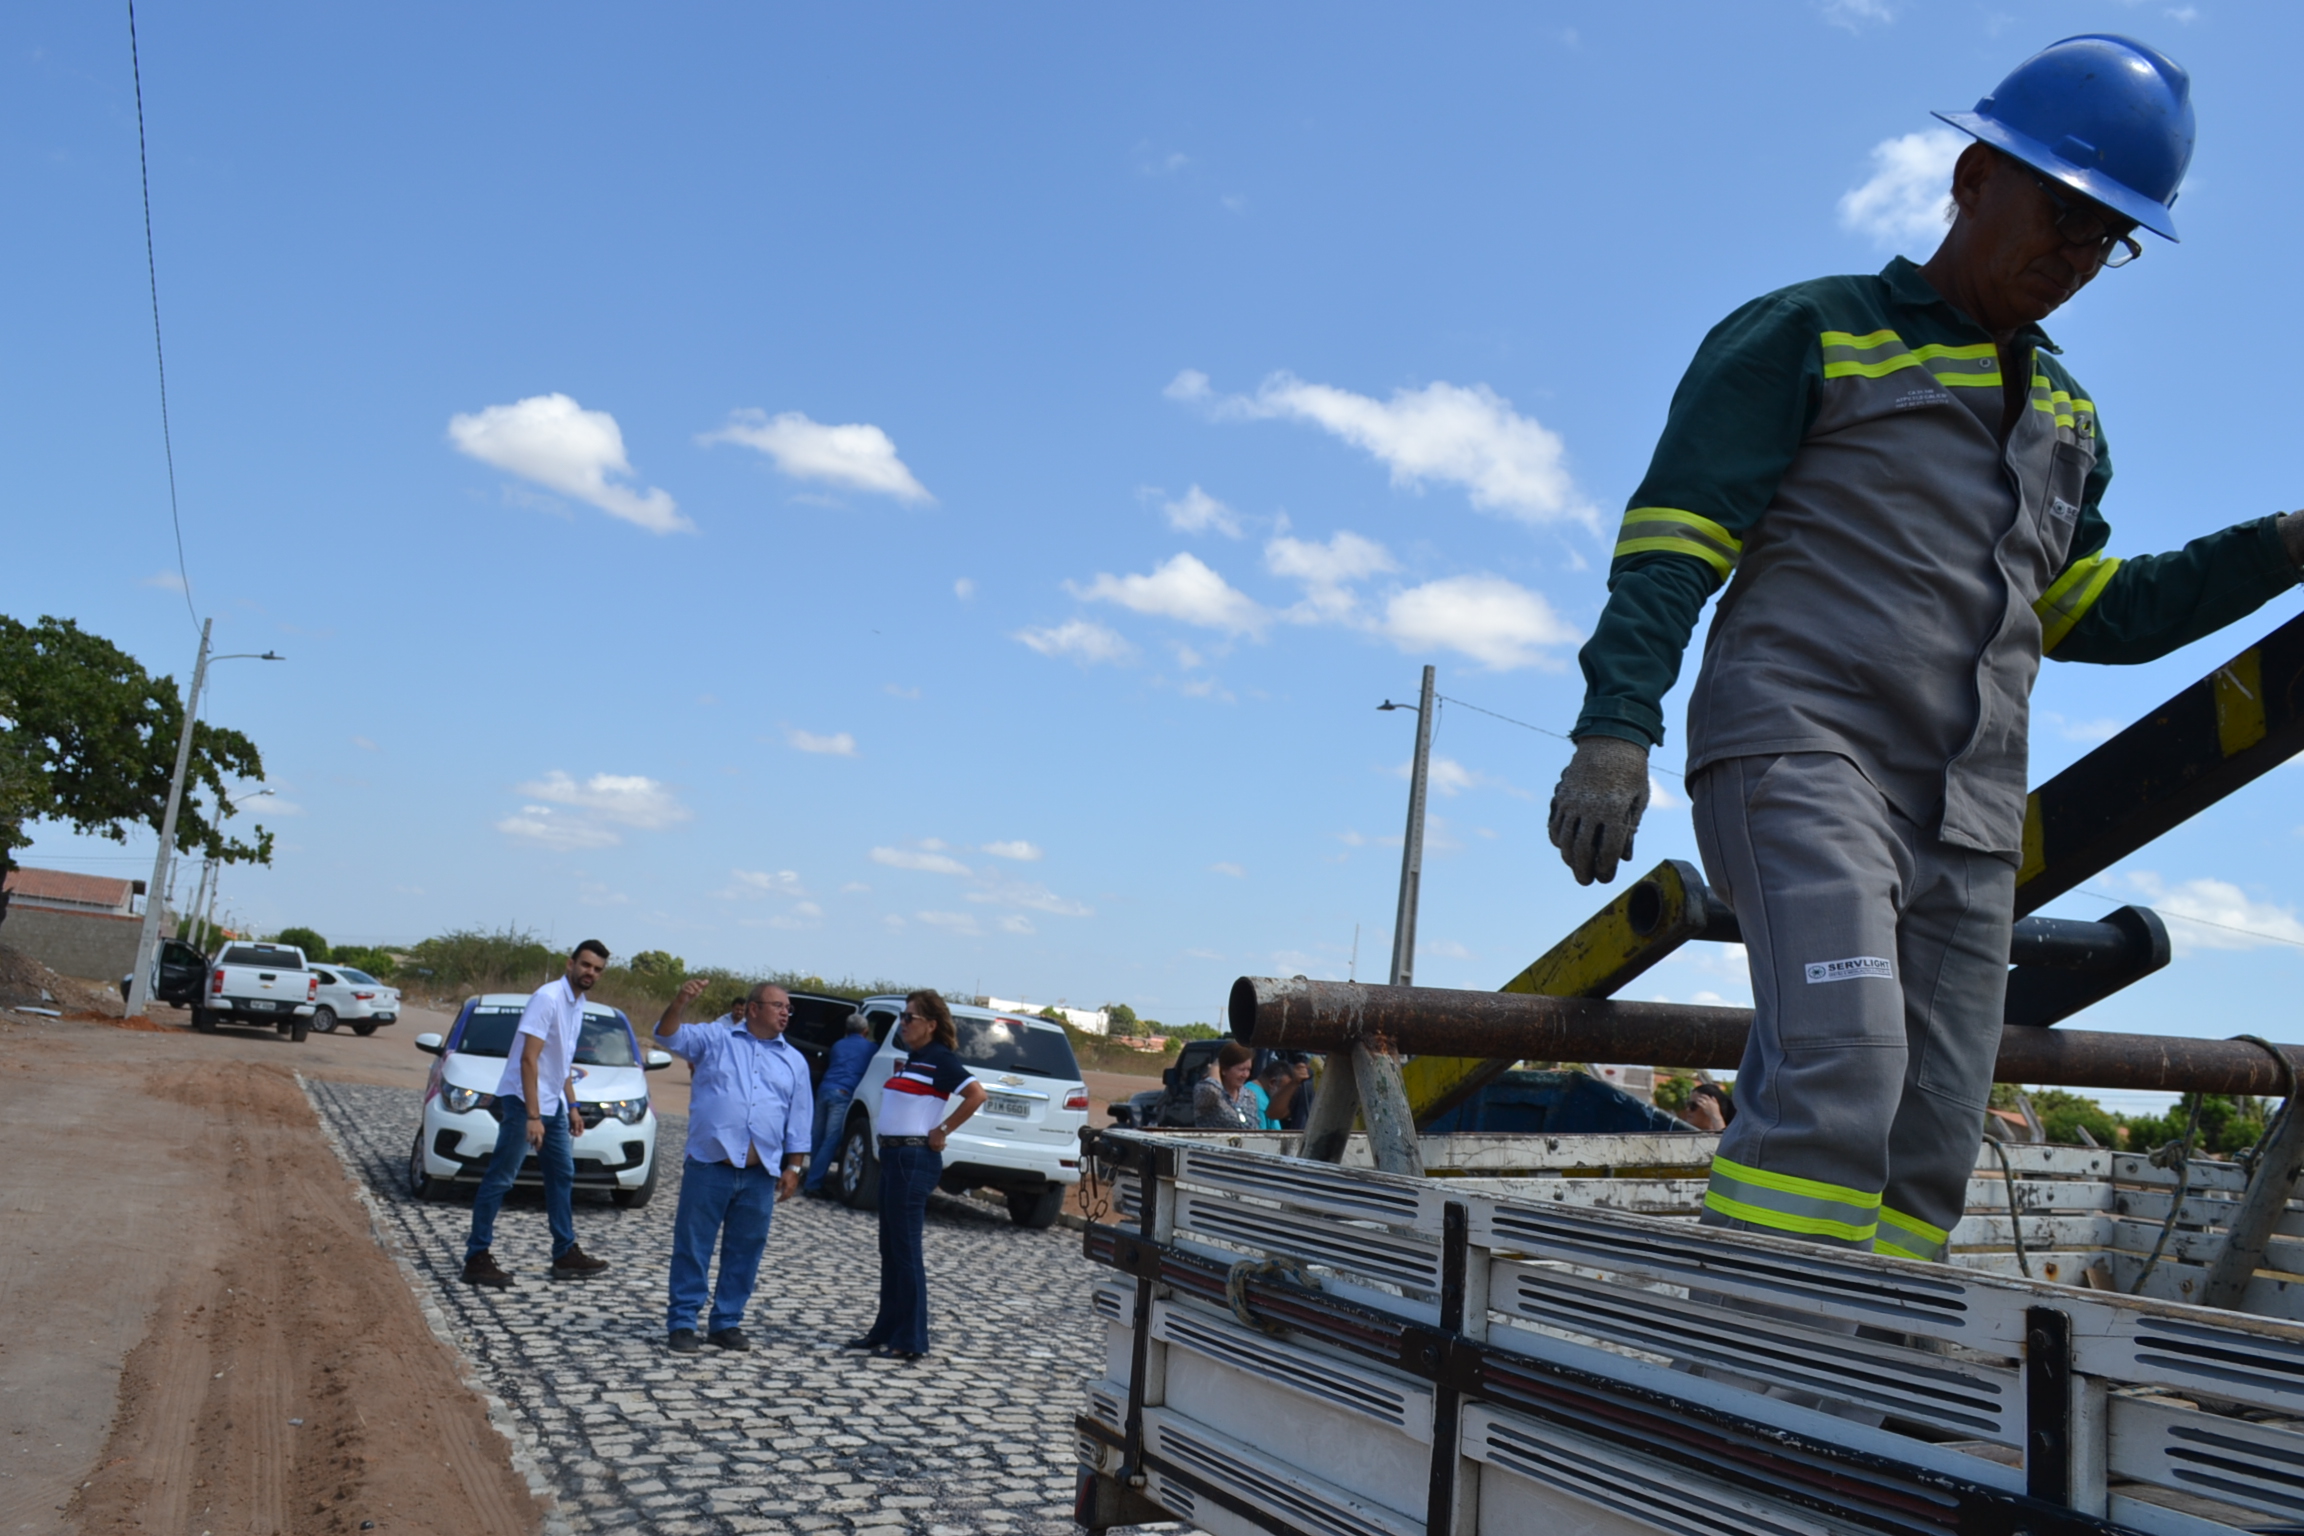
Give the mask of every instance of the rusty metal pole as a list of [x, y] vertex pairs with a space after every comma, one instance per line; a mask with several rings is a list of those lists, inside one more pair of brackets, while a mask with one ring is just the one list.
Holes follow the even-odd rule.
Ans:
[[[1333, 1052], [1379, 1036], [1400, 1052], [1490, 1059], [1613, 1060], [1723, 1070], [1740, 1062], [1752, 1015], [1744, 1009], [1423, 988], [1396, 988], [1269, 978], [1241, 978], [1231, 993], [1230, 1016], [1236, 1037], [1257, 1047]], [[2285, 1092], [2289, 1080], [2265, 1048], [2248, 1042], [2176, 1038], [2016, 1026], [2003, 1029], [1994, 1080], [2059, 1086], [2261, 1095]], [[2304, 1072], [2304, 1044], [2278, 1047], [2292, 1067]]]

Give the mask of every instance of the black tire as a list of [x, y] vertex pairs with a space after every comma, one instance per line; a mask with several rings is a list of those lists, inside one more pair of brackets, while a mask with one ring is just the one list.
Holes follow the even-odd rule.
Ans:
[[652, 1154], [647, 1173], [641, 1185], [630, 1189], [619, 1188], [611, 1193], [612, 1204], [621, 1209], [638, 1209], [648, 1204], [656, 1190], [660, 1157]]
[[842, 1144], [839, 1186], [842, 1199], [852, 1209], [875, 1212], [879, 1205], [879, 1162], [875, 1150], [869, 1121], [860, 1115], [850, 1125]]
[[193, 1029], [198, 1032], [214, 1033], [216, 1027], [213, 1015], [206, 1009], [195, 1003], [191, 1009]]
[[362, 1021], [351, 1024], [352, 1031], [356, 1036], [365, 1038], [373, 1034], [377, 1026], [374, 1022]]
[[289, 1037], [293, 1043], [302, 1043], [307, 1039], [308, 1021], [300, 1017], [295, 1017], [286, 1027]]
[[420, 1201], [436, 1199], [446, 1192], [448, 1181], [433, 1178], [425, 1171], [424, 1160], [423, 1129], [420, 1125], [416, 1133], [406, 1172], [406, 1186], [411, 1197]]
[[338, 1023], [338, 1018], [333, 1008], [323, 1005], [317, 1009], [310, 1021], [309, 1027], [314, 1031], [324, 1034], [333, 1033]]
[[1050, 1184], [1037, 1191], [1013, 1191], [1006, 1196], [1006, 1203], [1013, 1222], [1020, 1227], [1037, 1230], [1052, 1227], [1062, 1209], [1069, 1185]]

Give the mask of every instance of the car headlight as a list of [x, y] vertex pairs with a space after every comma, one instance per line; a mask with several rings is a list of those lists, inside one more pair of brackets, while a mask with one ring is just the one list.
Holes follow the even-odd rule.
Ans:
[[463, 1087], [450, 1085], [442, 1089], [441, 1098], [444, 1105], [450, 1112], [459, 1113], [469, 1112], [478, 1106], [485, 1096], [478, 1091]]
[[626, 1125], [637, 1125], [647, 1116], [650, 1100], [645, 1096], [635, 1098], [612, 1101], [602, 1101], [588, 1108], [591, 1112], [588, 1118], [612, 1116]]

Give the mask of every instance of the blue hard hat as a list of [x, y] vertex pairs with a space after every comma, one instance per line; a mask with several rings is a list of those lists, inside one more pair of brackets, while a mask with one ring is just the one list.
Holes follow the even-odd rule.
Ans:
[[2058, 41], [2020, 65], [1971, 111], [1933, 114], [2168, 240], [2178, 239], [2169, 213], [2193, 152], [2195, 128], [2187, 71], [2163, 54], [2131, 38], [2092, 33]]

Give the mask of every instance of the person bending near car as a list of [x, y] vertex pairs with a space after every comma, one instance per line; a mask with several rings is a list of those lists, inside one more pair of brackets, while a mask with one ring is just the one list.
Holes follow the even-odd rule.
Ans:
[[817, 1141], [803, 1186], [803, 1193], [813, 1196], [823, 1195], [826, 1175], [844, 1132], [848, 1108], [878, 1047], [870, 1035], [870, 1023], [860, 1011], [849, 1014], [843, 1039], [831, 1048], [829, 1059], [817, 1089], [814, 1109]]
[[[975, 1113], [987, 1095], [958, 1055], [958, 1034], [945, 999], [932, 989], [910, 993], [898, 1029], [902, 1055], [882, 1088], [878, 1117], [880, 1178], [878, 1210], [881, 1266], [879, 1311], [870, 1330], [842, 1346], [905, 1360], [920, 1361], [928, 1352], [927, 1303], [923, 1243], [926, 1205], [942, 1174], [942, 1152], [948, 1136]], [[960, 1107], [947, 1113], [947, 1106], [957, 1093]]]
[[783, 1037], [792, 1007], [785, 989], [766, 983], [754, 986], [743, 1006], [741, 1027], [731, 1028], [724, 1021], [682, 1026], [679, 1015], [707, 986], [703, 978], [685, 982], [656, 1024], [654, 1038], [693, 1067], [688, 1136], [675, 1224], [669, 1281], [668, 1348], [689, 1354], [700, 1350], [696, 1322], [707, 1297], [707, 1276], [715, 1240], [720, 1246], [718, 1285], [710, 1291], [709, 1342], [728, 1351], [751, 1348], [740, 1326], [756, 1280], [776, 1204], [796, 1195], [811, 1145], [812, 1114], [807, 1059]]
[[569, 956], [565, 976], [535, 991], [527, 1001], [495, 1093], [494, 1110], [500, 1126], [497, 1143], [475, 1199], [462, 1281], [478, 1285], [509, 1289], [515, 1281], [492, 1257], [493, 1228], [498, 1211], [529, 1155], [539, 1154], [553, 1258], [549, 1272], [551, 1279], [584, 1279], [609, 1267], [578, 1248], [573, 1225], [574, 1139], [584, 1133], [584, 1123], [575, 1101], [573, 1064], [580, 1037], [585, 996], [607, 965], [610, 953], [600, 941], [587, 939]]

